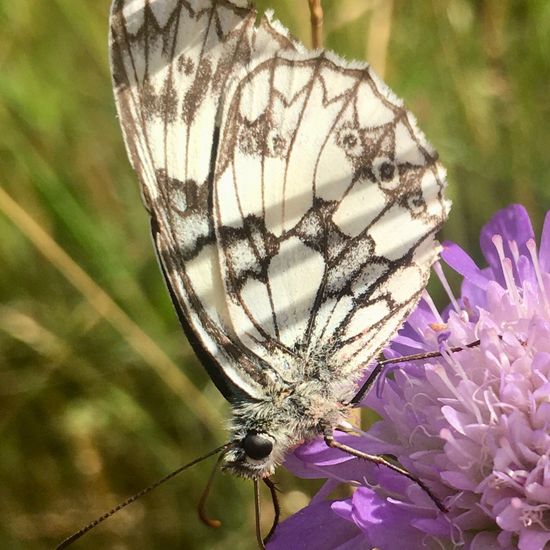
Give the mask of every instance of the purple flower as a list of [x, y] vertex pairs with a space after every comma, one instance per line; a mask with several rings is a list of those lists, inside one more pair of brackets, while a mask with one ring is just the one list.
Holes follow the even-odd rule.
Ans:
[[[550, 212], [546, 218], [538, 255], [532, 227], [524, 207], [514, 205], [497, 213], [481, 232], [481, 248], [490, 267], [480, 268], [457, 244], [445, 243], [442, 255], [445, 262], [463, 277], [461, 295], [440, 315], [427, 294], [387, 350], [389, 358], [440, 349], [443, 357], [395, 366], [377, 391], [370, 392], [362, 404], [375, 410], [382, 418], [367, 431], [354, 434], [337, 433], [337, 439], [364, 452], [393, 454], [403, 466], [423, 480], [448, 508], [448, 514], [441, 514], [421, 488], [403, 476], [329, 448], [320, 440], [300, 447], [287, 461], [287, 467], [299, 476], [328, 479], [311, 504], [281, 524], [268, 549], [326, 549], [461, 548], [473, 550], [507, 549], [540, 550], [550, 547]], [[356, 487], [351, 497], [339, 500], [326, 500], [337, 486], [344, 483]], [[448, 349], [478, 341], [479, 345], [452, 354]], [[435, 270], [446, 285], [440, 266]]]

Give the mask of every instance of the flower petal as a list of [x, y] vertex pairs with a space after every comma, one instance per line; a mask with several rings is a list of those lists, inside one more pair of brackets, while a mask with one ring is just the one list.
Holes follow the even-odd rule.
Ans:
[[469, 546], [470, 550], [503, 550], [497, 538], [497, 533], [483, 532], [477, 534], [474, 538]]
[[524, 256], [529, 257], [529, 253], [526, 245], [527, 241], [534, 238], [534, 233], [529, 216], [525, 208], [522, 205], [514, 204], [497, 212], [487, 224], [483, 227], [480, 237], [480, 245], [483, 253], [490, 266], [492, 267], [497, 281], [504, 286], [504, 278], [499, 257], [492, 239], [494, 235], [500, 235], [503, 240], [505, 257], [514, 258], [509, 242], [514, 240], [518, 247], [519, 254]]
[[520, 534], [518, 546], [518, 550], [540, 550], [546, 548], [546, 543], [550, 541], [550, 530], [536, 529], [523, 529]]
[[360, 530], [356, 527], [354, 523], [340, 517], [332, 510], [332, 502], [325, 501], [306, 507], [283, 522], [279, 525], [273, 537], [267, 545], [268, 550], [312, 550], [340, 548], [344, 544], [361, 534]]
[[550, 210], [545, 217], [539, 250], [539, 259], [541, 271], [546, 272], [550, 272]]
[[[414, 521], [426, 517], [422, 509], [404, 505], [398, 501], [392, 501], [381, 497], [373, 490], [366, 488], [360, 488], [354, 494], [352, 499], [353, 505], [353, 511], [352, 515], [356, 524], [364, 531], [374, 546], [383, 549], [397, 548], [402, 547], [403, 541], [407, 541], [407, 548], [421, 548], [426, 532], [414, 526]], [[434, 528], [433, 524], [429, 524], [430, 531]]]
[[312, 498], [309, 504], [315, 504], [319, 502], [325, 501], [328, 497], [342, 482], [339, 480], [329, 478]]
[[[330, 478], [339, 480], [363, 482], [365, 478], [372, 474], [378, 467], [372, 463], [361, 460], [341, 450], [327, 447], [321, 438], [300, 446], [294, 453], [287, 455], [284, 466], [296, 475], [307, 479]], [[336, 436], [337, 440], [358, 450], [372, 454], [386, 454], [394, 452], [399, 446], [391, 445], [368, 434], [359, 437], [338, 432]]]
[[481, 289], [485, 290], [487, 286], [489, 279], [484, 275], [482, 270], [477, 266], [473, 260], [458, 244], [449, 241], [443, 242], [443, 249], [441, 253], [442, 259], [453, 269], [462, 275], [467, 280]]

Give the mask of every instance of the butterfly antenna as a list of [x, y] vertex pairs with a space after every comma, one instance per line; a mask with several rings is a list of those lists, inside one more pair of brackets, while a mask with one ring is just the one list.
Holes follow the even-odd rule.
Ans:
[[227, 443], [222, 446], [217, 448], [202, 456], [168, 474], [153, 484], [119, 504], [108, 512], [97, 518], [84, 527], [67, 538], [57, 546], [55, 550], [61, 550], [71, 545], [89, 531], [130, 504], [147, 494], [162, 484], [176, 476], [185, 470], [210, 457], [226, 450], [233, 444]]
[[[433, 351], [393, 358], [383, 360], [378, 362], [366, 381], [362, 386], [357, 393], [349, 403], [351, 405], [357, 406], [372, 386], [385, 366], [389, 364], [396, 364], [418, 360], [423, 360], [431, 358], [441, 357], [442, 353], [439, 351]], [[465, 349], [475, 347], [480, 345], [480, 339], [463, 346], [461, 346], [448, 349], [447, 352], [454, 353], [462, 351]]]
[[273, 535], [279, 523], [280, 515], [280, 506], [277, 494], [277, 488], [274, 482], [269, 478], [263, 478], [264, 482], [269, 489], [272, 500], [274, 512], [274, 518], [272, 526], [267, 536], [263, 540], [264, 545], [267, 544], [270, 539]]
[[255, 515], [255, 520], [256, 536], [258, 544], [260, 550], [265, 550], [265, 546], [264, 541], [262, 537], [261, 530], [261, 510], [260, 497], [259, 484], [257, 479], [254, 479], [254, 493]]
[[201, 521], [209, 527], [214, 528], [219, 528], [222, 524], [220, 520], [214, 519], [209, 518], [206, 509], [206, 502], [210, 493], [211, 488], [217, 471], [225, 455], [226, 454], [221, 454], [216, 462], [214, 467], [210, 475], [209, 479], [205, 488], [201, 496], [198, 506], [198, 514]]
[[310, 9], [311, 17], [311, 22], [312, 44], [314, 49], [322, 48], [324, 40], [323, 39], [323, 27], [324, 15], [321, 0], [308, 0]]

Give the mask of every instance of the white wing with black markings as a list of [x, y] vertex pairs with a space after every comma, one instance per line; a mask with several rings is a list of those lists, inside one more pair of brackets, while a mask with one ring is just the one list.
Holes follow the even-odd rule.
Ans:
[[117, 106], [131, 162], [140, 176], [144, 200], [152, 218], [154, 239], [166, 279], [186, 331], [218, 387], [230, 401], [242, 395], [261, 400], [265, 387], [276, 378], [290, 383], [311, 375], [321, 362], [344, 378], [357, 373], [378, 353], [419, 299], [438, 249], [434, 234], [446, 218], [449, 206], [443, 197], [444, 173], [410, 113], [365, 64], [347, 63], [328, 52], [308, 52], [268, 15], [255, 26], [256, 14], [247, 2], [234, 0], [114, 0], [111, 18], [111, 56]]
[[311, 376], [320, 363], [340, 372], [343, 379], [365, 367], [393, 335], [420, 297], [439, 249], [433, 235], [445, 220], [449, 206], [443, 197], [445, 178], [435, 154], [418, 129], [412, 116], [365, 64], [349, 64], [330, 53], [282, 52], [252, 64], [236, 79], [224, 112], [214, 183], [214, 207], [216, 234], [221, 256], [228, 308], [233, 330], [242, 343], [270, 364], [286, 380]]
[[258, 360], [243, 347], [232, 331], [228, 316], [211, 213], [212, 171], [216, 156], [219, 113], [225, 88], [234, 75], [256, 57], [299, 46], [266, 17], [255, 27], [256, 13], [244, 0], [114, 0], [111, 12], [111, 63], [117, 108], [129, 156], [140, 179], [144, 201], [152, 217], [154, 240], [168, 285], [189, 337], [196, 345], [214, 380], [227, 398], [240, 391], [253, 397], [261, 395], [261, 382], [258, 378]]

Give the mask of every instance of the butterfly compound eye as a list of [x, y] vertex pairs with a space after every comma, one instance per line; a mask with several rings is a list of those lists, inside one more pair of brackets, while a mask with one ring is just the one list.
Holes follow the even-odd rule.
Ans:
[[242, 443], [242, 446], [247, 456], [252, 459], [256, 460], [260, 460], [268, 457], [273, 449], [273, 444], [271, 440], [259, 434], [251, 432], [246, 435]]

